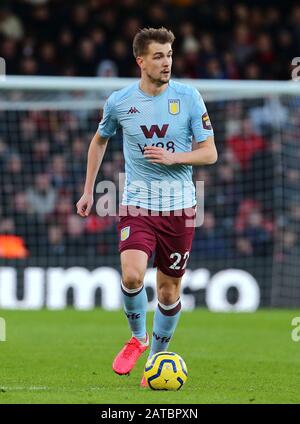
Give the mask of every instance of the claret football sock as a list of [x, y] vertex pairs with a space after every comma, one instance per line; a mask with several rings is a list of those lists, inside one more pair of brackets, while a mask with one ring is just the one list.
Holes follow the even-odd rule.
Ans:
[[137, 338], [142, 344], [148, 344], [148, 341], [146, 331], [146, 315], [148, 302], [147, 295], [144, 285], [136, 289], [129, 289], [124, 286], [123, 282], [121, 282], [121, 287], [123, 298], [124, 306], [124, 310], [127, 317], [130, 328], [133, 336]]
[[181, 306], [180, 297], [174, 304], [170, 305], [164, 305], [159, 301], [154, 315], [153, 333], [151, 347], [150, 351], [149, 358], [154, 354], [161, 351], [166, 351], [168, 347], [170, 340], [173, 335], [178, 322], [180, 316]]

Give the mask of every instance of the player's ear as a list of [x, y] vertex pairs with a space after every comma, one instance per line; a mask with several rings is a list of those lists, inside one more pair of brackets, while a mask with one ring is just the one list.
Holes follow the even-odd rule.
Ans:
[[139, 56], [138, 56], [136, 57], [136, 61], [139, 67], [142, 68], [143, 62], [143, 57]]

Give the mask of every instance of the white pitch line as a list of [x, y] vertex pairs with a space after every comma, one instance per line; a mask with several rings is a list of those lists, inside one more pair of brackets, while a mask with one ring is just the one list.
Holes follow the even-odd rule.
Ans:
[[9, 391], [38, 391], [49, 390], [49, 387], [37, 386], [22, 387], [20, 386], [13, 387], [5, 386], [0, 386], [0, 393], [2, 390]]

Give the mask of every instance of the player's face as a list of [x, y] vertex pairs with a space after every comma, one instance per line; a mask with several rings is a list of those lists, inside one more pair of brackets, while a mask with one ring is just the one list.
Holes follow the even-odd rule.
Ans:
[[161, 85], [165, 84], [169, 82], [171, 76], [172, 58], [172, 48], [170, 43], [161, 44], [153, 42], [148, 46], [148, 50], [146, 54], [142, 56], [140, 64], [142, 72], [144, 72], [151, 81], [157, 85]]

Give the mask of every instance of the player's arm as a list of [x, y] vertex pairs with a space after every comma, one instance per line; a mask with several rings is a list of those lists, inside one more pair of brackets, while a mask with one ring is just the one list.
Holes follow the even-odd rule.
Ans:
[[118, 121], [114, 109], [114, 102], [115, 94], [113, 93], [107, 100], [104, 106], [102, 118], [97, 131], [94, 136], [90, 144], [88, 154], [87, 169], [84, 193], [76, 205], [78, 214], [83, 217], [88, 216], [91, 210], [93, 203], [93, 194], [95, 181], [106, 150], [107, 145], [109, 138], [115, 135], [118, 125]]
[[176, 153], [175, 164], [188, 165], [193, 165], [193, 166], [214, 164], [218, 160], [218, 155], [213, 136], [208, 136], [205, 141], [199, 142], [194, 143], [194, 150], [190, 152], [184, 152], [180, 153], [180, 152]]
[[208, 136], [204, 141], [196, 143], [196, 146], [194, 150], [190, 152], [171, 152], [159, 147], [153, 146], [149, 146], [145, 147], [144, 152], [144, 157], [152, 163], [167, 165], [191, 165], [195, 166], [200, 165], [205, 165], [212, 164], [216, 162], [218, 157], [217, 150], [215, 145], [213, 136]]
[[83, 195], [77, 203], [77, 212], [80, 216], [84, 217], [89, 215], [91, 209], [93, 204], [93, 198], [94, 186], [97, 175], [104, 156], [109, 138], [105, 138], [100, 135], [98, 131], [97, 131], [91, 141], [88, 152], [87, 167], [86, 178]]

